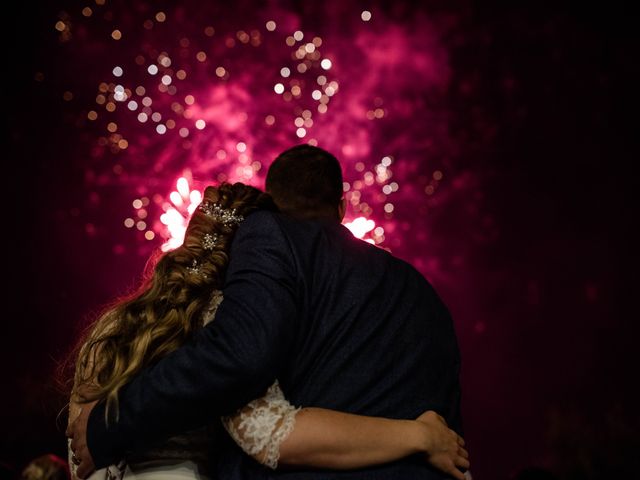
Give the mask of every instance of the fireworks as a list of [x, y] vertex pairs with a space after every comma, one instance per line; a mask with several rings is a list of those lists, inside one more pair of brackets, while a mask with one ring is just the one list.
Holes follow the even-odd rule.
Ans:
[[186, 223], [207, 184], [236, 180], [262, 188], [267, 167], [279, 152], [305, 141], [334, 153], [343, 164], [345, 197], [348, 207], [345, 224], [357, 237], [397, 252], [412, 241], [403, 233], [426, 228], [426, 208], [443, 180], [453, 148], [448, 133], [447, 113], [438, 98], [447, 87], [450, 76], [446, 51], [432, 22], [419, 10], [413, 20], [395, 23], [379, 11], [348, 8], [349, 15], [336, 16], [337, 3], [330, 2], [308, 15], [277, 6], [254, 8], [250, 2], [225, 6], [187, 0], [174, 7], [154, 10], [149, 3], [99, 2], [78, 11], [65, 11], [52, 21], [70, 78], [80, 65], [86, 73], [69, 92], [82, 127], [91, 136], [91, 162], [86, 166], [86, 190], [98, 194], [103, 187], [116, 186], [133, 201], [133, 212], [122, 212], [126, 225], [154, 246], [162, 238], [162, 249], [175, 248], [183, 239]]

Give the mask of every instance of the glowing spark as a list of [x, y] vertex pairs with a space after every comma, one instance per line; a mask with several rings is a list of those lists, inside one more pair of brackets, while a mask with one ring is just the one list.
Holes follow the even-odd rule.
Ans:
[[185, 177], [181, 177], [176, 181], [177, 189], [178, 191], [183, 198], [189, 198], [190, 192], [189, 184], [187, 179]]
[[366, 234], [373, 230], [377, 226], [373, 220], [362, 217], [358, 217], [352, 221], [344, 224], [344, 226], [348, 228], [356, 238], [363, 239]]
[[178, 207], [183, 206], [184, 202], [180, 194], [179, 193], [174, 191], [173, 193], [172, 191], [169, 197], [173, 204]]
[[321, 62], [321, 66], [324, 70], [328, 70], [332, 67], [332, 63], [331, 60], [324, 58]]
[[169, 198], [172, 204], [166, 202], [163, 206], [164, 212], [160, 217], [161, 223], [165, 225], [164, 234], [166, 240], [161, 247], [162, 251], [172, 250], [182, 245], [190, 217], [202, 200], [202, 193], [196, 189], [191, 189], [188, 179], [184, 176], [177, 179], [176, 184], [176, 190], [169, 193]]

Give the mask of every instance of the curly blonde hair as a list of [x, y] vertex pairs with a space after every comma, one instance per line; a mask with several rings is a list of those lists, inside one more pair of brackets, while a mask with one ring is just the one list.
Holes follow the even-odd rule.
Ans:
[[[83, 335], [78, 345], [72, 394], [79, 402], [106, 399], [108, 420], [113, 412], [117, 420], [119, 390], [143, 369], [181, 346], [203, 322], [203, 312], [210, 303], [213, 292], [222, 288], [229, 259], [229, 248], [238, 223], [224, 221], [219, 216], [207, 214], [207, 208], [197, 208], [191, 217], [181, 246], [162, 255], [151, 263], [140, 287], [131, 295], [119, 299], [102, 313]], [[202, 207], [216, 205], [226, 212], [234, 212], [235, 216], [245, 217], [257, 210], [277, 210], [269, 195], [253, 187], [240, 183], [230, 184], [224, 183], [217, 187], [206, 187]]]

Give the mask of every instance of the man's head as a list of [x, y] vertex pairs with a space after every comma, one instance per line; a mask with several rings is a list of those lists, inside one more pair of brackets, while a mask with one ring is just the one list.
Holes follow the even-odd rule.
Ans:
[[341, 221], [344, 215], [345, 207], [343, 196], [343, 184], [341, 167], [337, 159], [328, 152], [320, 148], [309, 145], [303, 144], [291, 148], [281, 153], [274, 161], [268, 171], [266, 181], [266, 191], [270, 194], [281, 211], [298, 218], [332, 218]]

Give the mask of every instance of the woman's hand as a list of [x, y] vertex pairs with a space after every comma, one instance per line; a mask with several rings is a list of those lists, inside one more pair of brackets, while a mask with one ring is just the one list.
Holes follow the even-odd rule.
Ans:
[[434, 411], [427, 411], [418, 417], [416, 421], [424, 425], [425, 443], [425, 453], [427, 461], [434, 467], [443, 472], [446, 473], [459, 480], [465, 480], [465, 477], [459, 468], [468, 469], [470, 465], [468, 458], [468, 453], [464, 448], [465, 442], [456, 432], [449, 428], [445, 420]]

